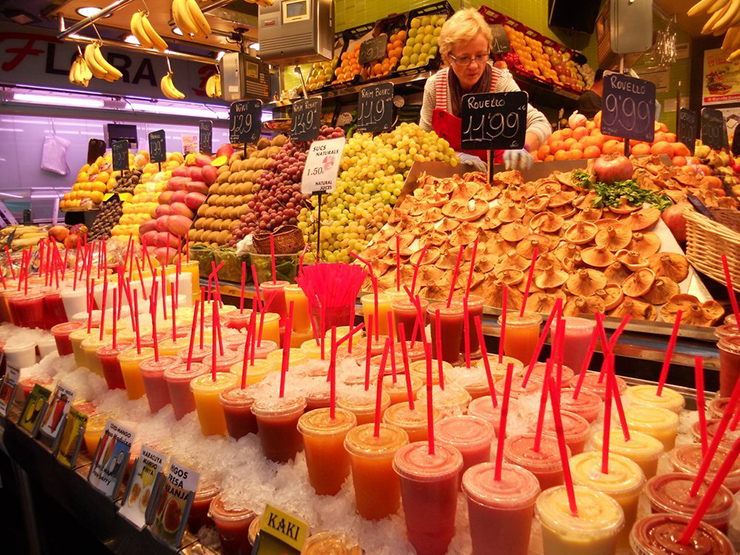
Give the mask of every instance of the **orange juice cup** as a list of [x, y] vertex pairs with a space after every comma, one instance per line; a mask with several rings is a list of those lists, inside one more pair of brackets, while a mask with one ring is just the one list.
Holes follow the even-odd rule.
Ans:
[[375, 304], [375, 298], [373, 294], [361, 296], [361, 304], [364, 317], [365, 327], [366, 333], [369, 329], [368, 324], [369, 323], [368, 316], [373, 315], [373, 340], [375, 340], [377, 335], [388, 335], [388, 312], [392, 313], [391, 298], [384, 294], [378, 294], [378, 309], [376, 315]]
[[[524, 316], [520, 316], [518, 311], [507, 313], [504, 343], [504, 350], [505, 354], [521, 361], [526, 365], [531, 359], [536, 349], [540, 333], [540, 326], [542, 322], [542, 315], [535, 313], [525, 312]], [[499, 317], [499, 324], [502, 323], [501, 317]]]
[[238, 377], [228, 372], [217, 372], [215, 381], [211, 373], [200, 375], [191, 381], [190, 386], [194, 396], [197, 413], [203, 435], [226, 435], [226, 422], [223, 408], [220, 402], [220, 394], [227, 389], [236, 386]]
[[[373, 423], [375, 414], [376, 404], [376, 391], [372, 388], [366, 391], [341, 395], [337, 396], [336, 406], [353, 413], [356, 416], [358, 425]], [[390, 396], [383, 390], [381, 397], [381, 421], [383, 414], [391, 404]]]
[[[383, 416], [383, 422], [387, 424], [395, 426], [404, 430], [408, 435], [410, 443], [428, 440], [427, 411], [426, 403], [416, 402], [414, 406], [414, 410], [411, 410], [408, 402], [402, 402], [400, 403], [391, 405], [385, 412]], [[435, 423], [443, 417], [439, 410], [433, 407], [433, 419]]]
[[89, 417], [87, 424], [84, 431], [83, 440], [89, 455], [92, 459], [94, 455], [104, 430], [107, 420], [107, 415], [103, 414], [96, 414]]
[[302, 332], [311, 331], [310, 316], [307, 297], [299, 285], [291, 284], [284, 287], [286, 304], [289, 306], [290, 302], [294, 303], [293, 321], [292, 326], [294, 332]]
[[145, 395], [146, 391], [143, 377], [140, 371], [140, 363], [145, 360], [154, 356], [154, 350], [151, 348], [142, 348], [140, 354], [135, 347], [119, 354], [118, 357], [128, 398], [132, 400], [138, 399]]

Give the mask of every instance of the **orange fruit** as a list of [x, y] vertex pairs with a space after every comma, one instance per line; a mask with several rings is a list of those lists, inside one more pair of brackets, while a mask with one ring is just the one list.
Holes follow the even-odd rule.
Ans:
[[564, 139], [563, 134], [561, 130], [555, 130], [551, 135], [550, 140], [551, 142], [560, 141]]
[[573, 132], [573, 130], [567, 127], [560, 130], [563, 138], [566, 139], [572, 136]]
[[651, 150], [650, 145], [646, 143], [642, 142], [632, 147], [631, 152], [633, 155], [638, 156], [649, 155]]
[[623, 152], [624, 145], [621, 141], [614, 139], [608, 139], [604, 144], [602, 148], [603, 154], [614, 154]]
[[570, 137], [564, 140], [564, 147], [567, 151], [574, 147], [573, 146], [573, 145], [578, 143], [578, 141], [572, 137]]
[[600, 110], [594, 117], [594, 123], [597, 128], [600, 128], [601, 126], [602, 113]]
[[558, 152], [562, 150], [564, 150], [564, 142], [561, 140], [554, 140], [549, 143], [550, 151], [552, 154], [556, 154]]
[[583, 158], [596, 158], [600, 156], [601, 152], [600, 147], [593, 145], [584, 148], [583, 153]]
[[572, 160], [579, 159], [583, 158], [583, 151], [579, 149], [571, 149], [568, 153], [568, 158]]
[[665, 140], [670, 143], [675, 143], [676, 141], [676, 134], [674, 133], [667, 132], [663, 135], [665, 136]]
[[564, 150], [558, 150], [554, 155], [554, 160], [564, 160], [568, 159], [568, 154], [569, 153]]
[[676, 142], [678, 143], [674, 143], [674, 155], [677, 156], [683, 156], [685, 157], [690, 156], [690, 151], [688, 147], [684, 144], [680, 142]]
[[686, 157], [682, 156], [674, 156], [672, 159], [674, 165], [677, 166], [685, 166], [687, 165], [687, 161]]
[[545, 144], [540, 147], [537, 152], [540, 159], [544, 159], [546, 156], [550, 154], [551, 150], [550, 146], [549, 144]]
[[579, 141], [583, 138], [588, 135], [588, 131], [586, 127], [579, 127], [573, 130], [573, 132], [572, 137], [577, 140]]
[[673, 145], [665, 141], [660, 141], [652, 145], [651, 150], [651, 154], [656, 155], [665, 154], [672, 158], [674, 153]]

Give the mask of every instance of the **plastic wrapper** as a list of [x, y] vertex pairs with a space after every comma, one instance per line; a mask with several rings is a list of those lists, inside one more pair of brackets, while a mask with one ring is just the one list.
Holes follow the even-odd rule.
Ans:
[[199, 262], [199, 272], [201, 276], [207, 276], [211, 274], [212, 270], [212, 262], [215, 262], [214, 249], [204, 244], [197, 244], [190, 248], [190, 258]]

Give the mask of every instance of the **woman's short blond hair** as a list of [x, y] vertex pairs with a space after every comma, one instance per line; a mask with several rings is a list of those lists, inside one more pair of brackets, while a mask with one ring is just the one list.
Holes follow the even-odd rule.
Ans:
[[458, 11], [446, 21], [442, 27], [438, 43], [441, 55], [445, 62], [449, 62], [448, 56], [450, 52], [456, 44], [471, 41], [481, 33], [490, 46], [492, 39], [492, 33], [490, 28], [481, 14], [473, 8], [469, 8]]

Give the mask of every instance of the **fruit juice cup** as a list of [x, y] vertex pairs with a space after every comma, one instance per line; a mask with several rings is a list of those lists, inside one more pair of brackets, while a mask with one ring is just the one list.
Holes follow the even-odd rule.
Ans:
[[[260, 343], [255, 343], [255, 348], [254, 352], [255, 356], [255, 359], [266, 359], [268, 355], [274, 351], [278, 350], [278, 343], [274, 341], [270, 340], [263, 339]], [[250, 357], [251, 355], [251, 349], [250, 351]]]
[[161, 341], [158, 346], [159, 354], [165, 356], [179, 356], [180, 351], [189, 349], [189, 338], [177, 338], [174, 342], [170, 334], [169, 337]]
[[[50, 354], [56, 353], [56, 342], [54, 338], [49, 336], [45, 336], [37, 341], [37, 347], [39, 354], [41, 360]], [[0, 372], [0, 376], [4, 373]]]
[[[470, 349], [471, 355], [480, 355], [480, 347], [475, 322], [476, 316], [482, 320], [483, 316], [483, 310], [485, 299], [477, 295], [470, 294], [468, 298], [468, 316], [469, 320], [468, 324]], [[453, 303], [464, 308], [463, 295], [455, 295], [453, 298]], [[460, 351], [464, 356], [465, 350], [465, 334], [463, 329], [463, 335], [460, 346]]]
[[[576, 374], [579, 373], [582, 367], [584, 357], [592, 337], [596, 322], [585, 318], [575, 317], [565, 317], [562, 321], [564, 322], [563, 349], [563, 364], [573, 370]], [[554, 340], [557, 326], [557, 321], [553, 320], [550, 327], [550, 341], [551, 345], [555, 343]]]
[[376, 315], [375, 304], [375, 298], [374, 294], [365, 295], [360, 298], [365, 327], [365, 334], [370, 330], [368, 316], [373, 315], [373, 340], [375, 341], [379, 335], [388, 335], [388, 319], [387, 314], [392, 312], [392, 305], [391, 300], [386, 294], [378, 293], [378, 309]]
[[451, 364], [456, 364], [461, 358], [460, 344], [462, 340], [464, 323], [464, 313], [461, 306], [453, 304], [448, 308], [444, 302], [431, 303], [427, 308], [427, 313], [431, 330], [431, 336], [432, 356], [436, 359], [438, 356], [437, 352], [436, 331], [437, 327], [436, 316], [436, 311], [440, 310], [441, 348], [441, 358]]
[[304, 544], [301, 555], [362, 555], [363, 551], [357, 541], [344, 534], [324, 532], [310, 536]]
[[[336, 406], [354, 414], [357, 420], [358, 425], [374, 423], [376, 404], [376, 392], [375, 388], [371, 388], [367, 391], [353, 391], [337, 395]], [[381, 412], [380, 417], [382, 422], [383, 415], [391, 404], [391, 399], [387, 392], [383, 391], [381, 397]]]
[[[392, 405], [408, 401], [408, 392], [406, 382], [405, 374], [397, 374], [395, 383], [392, 375], [386, 374], [383, 381], [383, 392], [388, 393]], [[415, 395], [422, 386], [423, 388], [423, 383], [415, 376], [410, 376], [412, 395]]]
[[[9, 287], [6, 289], [0, 289], [0, 322], [4, 322], [13, 323], [9, 308], [7, 301], [5, 297], [6, 292], [11, 292], [11, 289]], [[6, 286], [8, 281], [6, 278]]]
[[[310, 330], [306, 331], [292, 331], [290, 338], [291, 342], [291, 347], [296, 348], [300, 348], [302, 344], [309, 340], [313, 340], [313, 332]], [[284, 334], [282, 339], [284, 342]]]
[[[192, 260], [188, 262], [184, 261], [181, 262], [181, 280], [185, 273], [190, 273], [191, 275], [190, 281], [192, 286], [192, 300], [200, 299], [200, 283], [199, 266], [197, 261]], [[182, 281], [181, 283], [181, 291], [182, 289]]]
[[[563, 426], [565, 441], [571, 452], [571, 454], [575, 455], [583, 452], [586, 440], [590, 433], [590, 424], [586, 419], [574, 413], [566, 411], [561, 411], [561, 418]], [[545, 419], [543, 428], [544, 432], [554, 436], [556, 435], [554, 420], [551, 413], [548, 418]], [[532, 431], [534, 431], [536, 424], [532, 424]]]
[[[708, 442], [712, 442], [720, 423], [719, 419], [706, 420], [706, 431]], [[719, 444], [725, 446], [729, 449], [740, 434], [737, 430], [733, 431], [730, 430], [725, 432]], [[693, 441], [698, 443], [701, 442], [701, 434], [700, 423], [697, 421], [692, 424], [690, 430]]]
[[[290, 353], [289, 368], [292, 368], [309, 360], [308, 355], [304, 352], [297, 348], [291, 348]], [[283, 349], [277, 349], [266, 355], [265, 359], [277, 365], [280, 369], [282, 366]]]
[[[371, 344], [371, 358], [382, 354], [387, 336], [383, 335], [379, 335], [377, 339], [373, 333]], [[353, 342], [353, 354], [358, 358], [362, 358], [363, 360], [367, 352], [367, 344], [368, 338], [365, 336]], [[338, 338], [339, 334], [337, 334]]]
[[[417, 377], [425, 386], [427, 382], [427, 367], [426, 360], [419, 360], [410, 363], [409, 367], [409, 371], [412, 377]], [[432, 361], [432, 381], [433, 385], [439, 385], [439, 369], [438, 362], [436, 359]], [[443, 361], [443, 375], [446, 377], [453, 367], [450, 363]]]
[[402, 499], [408, 539], [417, 552], [430, 555], [445, 555], [452, 539], [455, 535], [455, 517], [457, 508], [458, 486], [461, 480], [461, 470], [463, 466], [463, 458], [458, 450], [451, 446], [442, 444], [436, 445], [434, 454], [430, 454], [428, 442], [420, 442], [402, 446], [396, 453], [393, 460], [393, 468], [400, 478]]
[[70, 340], [70, 332], [81, 329], [86, 326], [81, 322], [66, 322], [64, 323], [55, 325], [51, 330], [51, 332], [56, 342], [58, 355], [63, 356], [73, 354], [72, 344]]
[[54, 326], [68, 321], [62, 300], [60, 290], [55, 288], [48, 288], [44, 295], [43, 302], [45, 322], [45, 328], [50, 330]]
[[269, 306], [270, 311], [279, 315], [280, 321], [280, 327], [284, 326], [284, 321], [287, 316], [288, 308], [286, 301], [286, 296], [285, 287], [290, 284], [288, 281], [278, 280], [274, 282], [271, 280], [259, 284], [262, 301], [266, 303], [270, 299], [272, 299]]
[[5, 294], [7, 299], [9, 296], [9, 304], [15, 325], [32, 329], [37, 328], [43, 329], [45, 324], [43, 303], [44, 293], [37, 291], [30, 291], [27, 295], [23, 292], [18, 295], [10, 296], [10, 293]]
[[[273, 362], [262, 359], [255, 359], [254, 365], [248, 363], [246, 382], [247, 385], [259, 383], [269, 374], [276, 371], [279, 371], [279, 367]], [[237, 376], [239, 383], [241, 383], [241, 379], [243, 368], [243, 362], [238, 362], [229, 369], [231, 373]]]
[[86, 356], [82, 348], [82, 342], [89, 337], [94, 337], [100, 332], [95, 328], [91, 329], [90, 333], [88, 333], [86, 324], [83, 324], [83, 326], [69, 333], [68, 337], [71, 343], [76, 365], [79, 367], [87, 367]]
[[[179, 281], [174, 273], [166, 276], [167, 284], [167, 297], [170, 298], [172, 289], [177, 288], [178, 304], [178, 310], [181, 308], [188, 308], [193, 306], [193, 291], [192, 276], [190, 273], [182, 272], [179, 277]], [[179, 286], [175, 285], [179, 282]]]
[[[452, 416], [465, 414], [471, 399], [470, 394], [463, 388], [453, 383], [446, 383], [444, 391], [439, 385], [433, 385], [433, 399], [434, 407], [438, 409], [444, 416]], [[426, 404], [427, 396], [427, 390], [425, 386], [417, 391], [417, 400]]]
[[[309, 359], [318, 360], [322, 359], [322, 351], [321, 344], [316, 342], [313, 338], [305, 341], [299, 346], [300, 350], [306, 354]], [[324, 360], [330, 359], [330, 353], [331, 347], [330, 342], [326, 342], [324, 346]]]
[[219, 400], [223, 409], [226, 423], [227, 432], [230, 437], [238, 439], [250, 433], [257, 434], [257, 421], [251, 410], [252, 405], [254, 401], [254, 397], [248, 389], [243, 389], [239, 386], [235, 386], [221, 392]]
[[393, 457], [400, 448], [408, 443], [408, 437], [405, 431], [392, 425], [380, 424], [378, 437], [374, 437], [374, 424], [359, 425], [348, 432], [344, 444], [351, 457], [351, 466], [357, 511], [365, 520], [380, 520], [396, 513], [400, 505], [400, 479], [393, 469]]
[[608, 468], [609, 472], [606, 474], [602, 473], [602, 452], [591, 452], [578, 454], [571, 457], [569, 462], [572, 478], [575, 485], [589, 487], [607, 495], [616, 501], [623, 509], [625, 520], [625, 530], [627, 534], [636, 520], [640, 496], [646, 482], [643, 472], [639, 466], [628, 458], [614, 454], [609, 454]]
[[[238, 352], [225, 349], [223, 355], [217, 353], [216, 360], [216, 372], [229, 372], [232, 366], [243, 361], [243, 353]], [[213, 368], [213, 356], [204, 358], [203, 363], [209, 371]]]
[[[259, 534], [261, 515], [259, 514], [251, 521], [248, 531], [248, 540], [250, 544], [253, 548], [257, 541], [257, 538]], [[308, 542], [313, 536], [309, 536], [309, 537], [304, 544], [304, 551]], [[362, 555], [360, 552], [356, 555]]]
[[537, 478], [529, 471], [516, 465], [502, 464], [500, 481], [495, 479], [495, 463], [484, 463], [468, 469], [463, 475], [462, 488], [466, 496], [472, 543], [472, 555], [528, 555], [531, 526], [533, 521], [535, 501], [541, 490]]
[[203, 435], [226, 435], [226, 423], [223, 408], [219, 399], [221, 392], [237, 384], [237, 376], [227, 372], [217, 372], [214, 379], [212, 373], [208, 372], [191, 380], [190, 386], [194, 396], [196, 410]]
[[[588, 371], [584, 379], [581, 387], [581, 391], [589, 391], [596, 394], [604, 401], [606, 398], [606, 379], [599, 380], [599, 372]], [[623, 395], [627, 388], [626, 382], [618, 376], [616, 376], [617, 388], [620, 395]], [[571, 387], [575, 388], [580, 376], [574, 376], [570, 383]]]
[[[516, 399], [522, 396], [534, 394], [542, 390], [543, 386], [543, 381], [537, 376], [531, 375], [525, 386], [524, 381], [524, 377], [516, 377], [511, 380], [511, 389], [510, 394], [512, 399]], [[494, 388], [499, 399], [503, 397], [505, 381], [504, 380], [500, 380], [495, 383]]]
[[246, 331], [248, 326], [251, 320], [251, 310], [246, 312], [246, 310], [242, 313], [232, 314], [229, 320], [229, 328], [239, 330], [244, 330], [246, 334]]
[[169, 391], [170, 399], [176, 419], [179, 420], [192, 411], [196, 410], [195, 399], [190, 384], [193, 379], [206, 373], [205, 366], [199, 363], [192, 362], [189, 370], [186, 363], [181, 363], [178, 365], [167, 368], [164, 373], [164, 379], [167, 385]]
[[535, 506], [536, 515], [542, 527], [543, 545], [543, 555], [597, 555], [614, 554], [619, 533], [624, 526], [624, 515], [621, 507], [615, 500], [603, 493], [588, 487], [574, 486], [576, 502], [578, 509], [578, 516], [573, 515], [569, 506], [567, 491], [565, 486], [558, 486], [542, 492], [537, 499]]
[[225, 555], [249, 555], [251, 551], [248, 534], [250, 524], [257, 517], [254, 512], [246, 508], [240, 509], [233, 508], [224, 501], [223, 494], [219, 494], [211, 501], [208, 515], [213, 521], [218, 532], [222, 550]]
[[[203, 349], [200, 349], [198, 340], [196, 340], [191, 357], [191, 361], [194, 363], [203, 363], [205, 359], [210, 358], [211, 356], [211, 347], [204, 343]], [[186, 362], [190, 354], [189, 352], [189, 348], [179, 350], [177, 355], [182, 361]]]
[[[561, 380], [560, 384], [562, 389], [568, 388], [572, 379], [575, 375], [574, 370], [564, 364], [561, 368]], [[547, 366], [545, 363], [535, 363], [531, 375], [543, 383], [546, 372]], [[553, 379], [557, 379], [557, 364], [554, 364], [552, 370], [552, 375]]]
[[349, 475], [350, 469], [350, 457], [344, 446], [344, 441], [348, 432], [357, 425], [356, 417], [351, 412], [341, 409], [336, 409], [332, 420], [329, 407], [308, 411], [300, 417], [297, 427], [303, 438], [309, 482], [318, 495], [336, 495]]
[[472, 399], [474, 399], [485, 396], [490, 396], [491, 392], [489, 388], [488, 379], [485, 370], [477, 367], [466, 368], [463, 366], [459, 367], [455, 367], [447, 375], [450, 381], [464, 388], [470, 395]]
[[[172, 337], [165, 331], [158, 331], [155, 338], [151, 335], [151, 330], [147, 333], [142, 331], [141, 340], [141, 344], [142, 348], [153, 348], [155, 340], [158, 344], [164, 341], [169, 337]], [[160, 330], [167, 324], [164, 322], [157, 322], [157, 329]]]
[[[414, 404], [414, 410], [411, 410], [408, 402], [399, 403], [391, 405], [385, 412], [383, 416], [383, 422], [402, 429], [407, 433], [410, 443], [428, 440], [427, 409], [426, 404], [418, 403]], [[435, 408], [433, 408], [433, 420], [436, 423], [444, 416]]]
[[[498, 436], [500, 427], [501, 407], [501, 398], [497, 396], [497, 407], [493, 408], [492, 398], [489, 396], [485, 396], [472, 400], [468, 407], [468, 415], [477, 417], [487, 421], [493, 426], [495, 435]], [[512, 399], [509, 406], [510, 413], [516, 411], [516, 400]]]
[[[505, 378], [507, 369], [509, 364], [513, 364], [513, 377], [524, 376], [525, 370], [522, 362], [512, 357], [505, 356], [501, 357], [503, 362], [499, 363], [497, 354], [489, 354], [488, 357], [490, 370], [494, 381], [502, 380]], [[482, 358], [475, 361], [475, 367], [485, 371], [485, 362]]]
[[[504, 444], [504, 460], [509, 463], [518, 465], [532, 472], [537, 478], [543, 491], [547, 489], [564, 483], [563, 470], [557, 440], [554, 436], [542, 434], [539, 452], [534, 450], [535, 433], [528, 433], [519, 435], [512, 435], [507, 437]], [[567, 447], [568, 457], [570, 459], [570, 449]]]
[[[696, 511], [705, 494], [708, 487], [708, 482], [702, 483], [699, 488], [696, 495], [692, 497], [690, 491], [695, 480], [695, 476], [681, 473], [669, 473], [654, 477], [649, 480], [645, 488], [646, 496], [650, 503], [652, 513], [666, 513], [683, 516], [690, 518]], [[725, 534], [728, 532], [730, 518], [733, 512], [734, 502], [732, 493], [722, 485], [712, 500], [704, 516], [702, 521], [713, 526]]]
[[119, 354], [134, 347], [134, 343], [125, 343], [117, 342], [116, 349], [110, 344], [100, 347], [96, 352], [96, 356], [102, 369], [103, 376], [109, 389], [125, 389], [125, 385], [118, 357]]
[[[696, 476], [702, 463], [703, 457], [701, 445], [697, 443], [691, 443], [677, 446], [670, 454], [670, 462], [674, 472], [681, 472], [689, 475]], [[723, 446], [719, 446], [714, 457], [712, 459], [706, 475], [706, 480], [711, 481], [719, 469], [722, 463], [729, 455], [729, 450]], [[736, 461], [733, 465], [731, 470], [722, 485], [734, 493], [740, 492], [740, 461]]]
[[463, 472], [475, 465], [491, 461], [491, 444], [494, 437], [494, 429], [492, 423], [474, 416], [466, 415], [464, 416], [455, 416], [444, 418], [435, 425], [435, 437], [440, 443], [452, 446], [461, 453], [463, 460]]
[[187, 527], [190, 532], [197, 535], [198, 531], [204, 526], [214, 526], [213, 521], [208, 514], [212, 500], [220, 493], [220, 489], [214, 483], [207, 483], [203, 484], [199, 483], [192, 503], [187, 522]]
[[629, 407], [625, 411], [625, 416], [629, 430], [633, 430], [641, 432], [653, 437], [663, 443], [665, 452], [669, 452], [674, 448], [679, 426], [679, 416], [674, 412], [664, 408], [641, 406], [638, 405]]
[[[407, 296], [404, 298], [398, 298], [393, 300], [391, 304], [393, 315], [397, 331], [403, 325], [406, 340], [410, 340], [413, 334], [413, 330], [417, 320], [418, 314], [416, 305], [409, 300]], [[429, 303], [425, 300], [420, 300], [421, 303], [422, 317], [424, 321], [424, 327], [426, 327], [427, 320], [426, 315], [426, 311]], [[417, 330], [417, 339], [421, 338]]]
[[561, 397], [561, 409], [581, 416], [587, 420], [592, 425], [597, 419], [603, 403], [602, 399], [595, 393], [584, 390], [580, 391], [577, 398], [573, 398], [574, 390], [570, 389], [562, 390]]
[[724, 413], [726, 408], [729, 403], [730, 399], [729, 397], [720, 397], [718, 393], [710, 402], [707, 407], [707, 419], [720, 419]]
[[311, 331], [310, 315], [307, 297], [299, 285], [289, 284], [284, 287], [286, 307], [290, 305], [291, 300], [294, 304], [292, 331], [301, 332]]
[[13, 340], [11, 345], [11, 343], [6, 342], [3, 348], [6, 360], [6, 366], [18, 369], [27, 368], [36, 365], [36, 342]]
[[89, 457], [92, 458], [94, 455], [106, 425], [107, 419], [107, 415], [103, 414], [93, 414], [88, 420], [84, 431], [83, 438]]
[[720, 388], [719, 392], [722, 397], [730, 397], [733, 389], [740, 375], [740, 335], [721, 338], [718, 343], [720, 363]]
[[[610, 453], [623, 455], [638, 464], [641, 468], [647, 480], [656, 475], [659, 460], [664, 451], [663, 444], [658, 440], [644, 433], [630, 430], [630, 441], [625, 441], [622, 430], [618, 428], [612, 428], [610, 433], [609, 448]], [[591, 438], [591, 444], [595, 451], [601, 452], [603, 443], [603, 429], [594, 433]]]
[[663, 388], [661, 396], [657, 396], [657, 385], [635, 385], [627, 388], [625, 395], [630, 400], [632, 405], [646, 406], [664, 408], [672, 411], [679, 415], [685, 406], [685, 398], [679, 393], [666, 387]]
[[[271, 312], [265, 313], [261, 338], [263, 342], [267, 340], [274, 342], [278, 345], [281, 345], [280, 326], [280, 315], [272, 311]], [[256, 326], [259, 332], [260, 319], [258, 316]], [[273, 310], [272, 303], [269, 308]], [[260, 338], [258, 334], [258, 341]]]
[[691, 553], [699, 553], [717, 555], [730, 555], [735, 553], [735, 549], [727, 537], [711, 525], [702, 522], [689, 540], [688, 545], [681, 545], [678, 541], [689, 522], [690, 518], [681, 516], [663, 513], [646, 516], [639, 520], [632, 529], [630, 535], [630, 542], [631, 552], [635, 555], [685, 555]]
[[103, 369], [100, 360], [97, 356], [97, 352], [100, 348], [110, 344], [113, 340], [109, 337], [105, 335], [101, 341], [98, 330], [97, 333], [87, 337], [81, 342], [81, 347], [85, 360], [85, 366], [90, 370], [99, 376], [104, 377]]
[[[540, 326], [542, 322], [542, 315], [535, 313], [526, 312], [522, 317], [517, 310], [516, 312], [507, 312], [506, 323], [506, 329], [504, 341], [504, 350], [505, 354], [519, 360], [524, 364], [528, 364], [534, 353], [539, 340], [540, 330]], [[499, 324], [503, 323], [501, 317], [499, 317]]]
[[87, 312], [87, 291], [83, 284], [78, 283], [76, 289], [69, 287], [62, 290], [61, 295], [62, 302], [64, 306], [67, 320], [71, 321], [74, 315], [83, 312]]
[[302, 437], [297, 427], [298, 421], [303, 414], [306, 406], [305, 398], [300, 396], [287, 396], [283, 397], [257, 400], [252, 404], [252, 411], [256, 418], [262, 448], [266, 457], [272, 461], [285, 463], [293, 459], [303, 448]]
[[145, 395], [146, 391], [143, 378], [139, 368], [141, 362], [154, 356], [154, 352], [152, 348], [142, 348], [140, 354], [135, 347], [122, 352], [118, 355], [118, 359], [127, 393], [128, 399], [133, 400], [138, 399]]
[[139, 369], [143, 379], [150, 411], [153, 415], [170, 403], [170, 396], [167, 383], [164, 378], [164, 373], [168, 368], [177, 366], [182, 363], [179, 358], [175, 356], [164, 356], [160, 355], [158, 361], [153, 358], [143, 360], [140, 364]]

